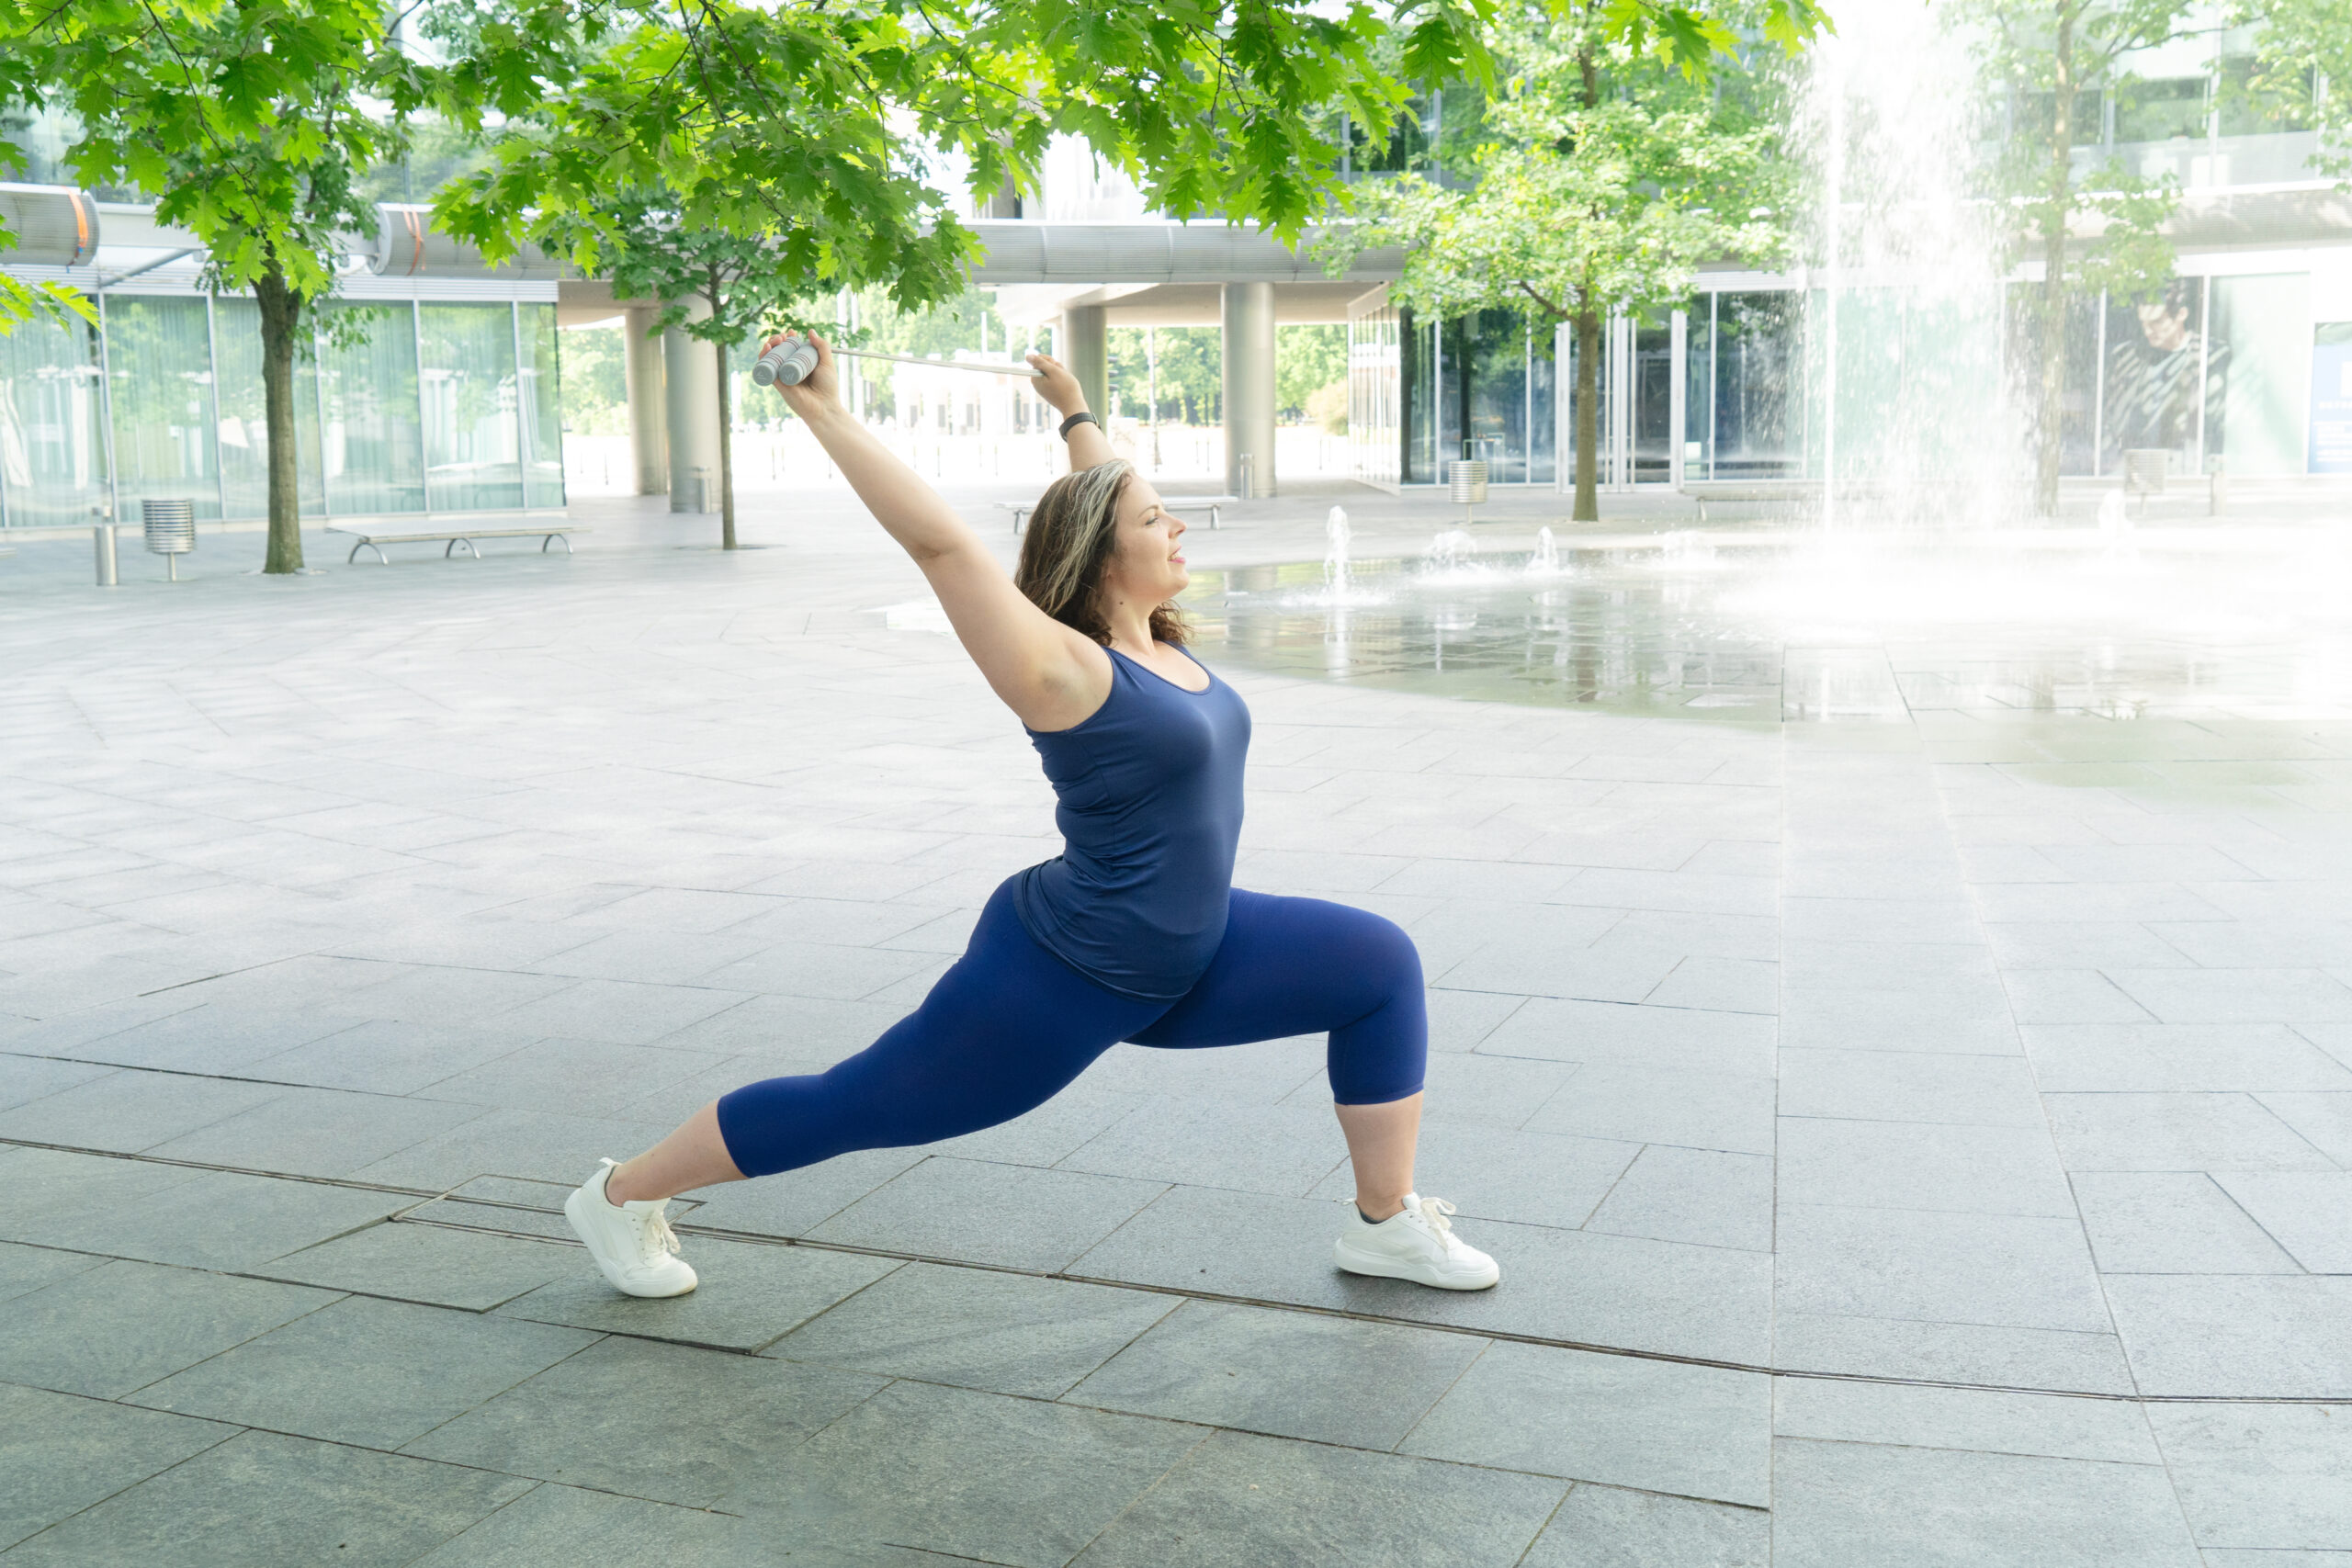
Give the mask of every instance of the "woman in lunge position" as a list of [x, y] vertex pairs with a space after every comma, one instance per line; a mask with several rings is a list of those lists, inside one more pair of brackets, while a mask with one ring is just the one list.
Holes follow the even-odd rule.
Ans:
[[1499, 1278], [1496, 1263], [1452, 1232], [1451, 1205], [1411, 1190], [1427, 1050], [1422, 973], [1411, 940], [1389, 920], [1343, 905], [1232, 889], [1250, 719], [1240, 696], [1183, 651], [1184, 626], [1171, 602], [1189, 581], [1179, 542], [1185, 529], [1128, 464], [1116, 460], [1069, 371], [1039, 355], [1040, 394], [1061, 413], [1075, 470], [1048, 487], [1032, 515], [1015, 581], [1009, 581], [972, 527], [840, 406], [832, 354], [821, 345], [818, 367], [797, 386], [777, 386], [884, 527], [920, 566], [988, 683], [1026, 727], [1056, 793], [1066, 852], [1007, 879], [988, 900], [967, 948], [916, 1010], [865, 1050], [819, 1075], [772, 1078], [729, 1092], [641, 1156], [605, 1165], [568, 1199], [565, 1212], [612, 1285], [634, 1296], [681, 1295], [697, 1283], [663, 1217], [668, 1198], [713, 1184], [781, 1172], [863, 1148], [925, 1145], [1012, 1120], [1046, 1102], [1117, 1042], [1173, 1049], [1223, 1046], [1328, 1031], [1328, 1076], [1354, 1170], [1356, 1197], [1334, 1248], [1340, 1269], [1455, 1290], [1484, 1290]]

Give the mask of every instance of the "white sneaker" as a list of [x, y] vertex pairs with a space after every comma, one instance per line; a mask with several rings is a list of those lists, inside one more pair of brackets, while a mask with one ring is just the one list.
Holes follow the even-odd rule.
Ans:
[[1467, 1245], [1454, 1235], [1448, 1217], [1457, 1211], [1449, 1201], [1408, 1193], [1400, 1213], [1379, 1224], [1369, 1223], [1351, 1202], [1341, 1236], [1335, 1243], [1335, 1260], [1340, 1269], [1358, 1274], [1401, 1279], [1440, 1289], [1477, 1292], [1494, 1286], [1499, 1279], [1499, 1268], [1491, 1257]]
[[617, 1162], [604, 1158], [601, 1168], [566, 1198], [563, 1213], [587, 1247], [602, 1273], [616, 1289], [632, 1296], [651, 1298], [674, 1297], [694, 1291], [698, 1283], [696, 1273], [677, 1254], [680, 1245], [665, 1218], [666, 1200], [614, 1203], [605, 1197], [605, 1186]]

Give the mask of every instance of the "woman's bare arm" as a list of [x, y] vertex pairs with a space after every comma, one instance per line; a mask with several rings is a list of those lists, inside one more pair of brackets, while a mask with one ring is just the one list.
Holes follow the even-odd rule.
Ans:
[[1070, 728], [1091, 715], [1108, 694], [1111, 673], [1108, 657], [1090, 638], [1046, 615], [1020, 592], [968, 524], [929, 486], [841, 406], [834, 358], [822, 338], [815, 338], [820, 355], [816, 369], [798, 385], [775, 389], [810, 429], [877, 521], [906, 551], [929, 580], [959, 638], [1000, 697], [1031, 728], [1042, 731]]

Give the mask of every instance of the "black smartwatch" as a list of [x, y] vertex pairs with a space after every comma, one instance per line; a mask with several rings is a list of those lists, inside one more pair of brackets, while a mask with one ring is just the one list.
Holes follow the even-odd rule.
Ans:
[[1071, 431], [1081, 423], [1093, 423], [1100, 428], [1100, 423], [1091, 412], [1081, 410], [1068, 416], [1060, 424], [1059, 433], [1061, 437], [1067, 441]]

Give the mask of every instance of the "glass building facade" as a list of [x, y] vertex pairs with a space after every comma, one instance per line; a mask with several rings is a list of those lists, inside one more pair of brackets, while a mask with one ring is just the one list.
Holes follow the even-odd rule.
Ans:
[[[136, 524], [143, 499], [187, 500], [200, 521], [260, 519], [266, 514], [267, 445], [258, 309], [250, 299], [197, 293], [184, 287], [171, 292], [99, 294], [100, 325], [27, 325], [0, 339], [0, 524], [14, 527], [84, 525], [107, 514]], [[308, 519], [558, 508], [564, 503], [555, 301], [548, 299], [348, 299], [328, 301], [312, 314], [313, 340], [296, 360], [295, 410], [300, 503]]]
[[[1863, 282], [1831, 296], [1795, 279], [1734, 274], [1657, 322], [1613, 319], [1604, 333], [1596, 424], [1602, 486], [1818, 479], [1833, 471], [1843, 484], [1981, 479], [1988, 443], [2013, 451], [2030, 409], [2037, 348], [2029, 283], [1954, 297]], [[2174, 472], [2264, 477], [2345, 471], [2341, 346], [2352, 328], [2352, 288], [2339, 253], [2281, 254], [2307, 269], [2180, 275], [2148, 300], [2098, 296], [2078, 301], [2067, 323], [2061, 472], [2072, 478], [2114, 478], [2127, 451], [2165, 450]], [[1572, 484], [1575, 344], [1565, 326], [1546, 344], [1522, 318], [1496, 311], [1430, 324], [1374, 291], [1357, 303], [1351, 319], [1351, 437], [1353, 477], [1385, 488], [1443, 481], [1446, 461], [1483, 457], [1494, 483]]]

